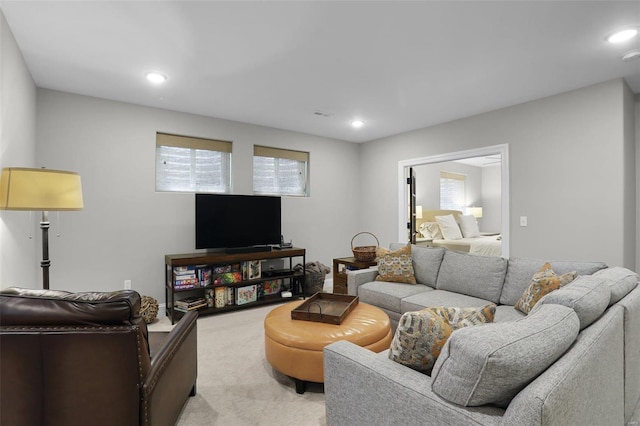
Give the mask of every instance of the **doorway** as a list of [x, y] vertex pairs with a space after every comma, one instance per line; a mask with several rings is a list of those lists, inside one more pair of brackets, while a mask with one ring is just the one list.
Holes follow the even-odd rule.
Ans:
[[422, 166], [463, 160], [467, 162], [472, 159], [489, 158], [499, 159], [500, 175], [500, 219], [499, 230], [502, 236], [502, 256], [506, 258], [509, 254], [509, 175], [508, 144], [501, 144], [492, 146], [431, 156], [398, 161], [398, 192], [399, 196], [398, 215], [398, 241], [407, 241], [407, 224], [412, 213], [411, 208], [406, 208], [412, 204], [407, 189], [407, 181], [410, 169]]

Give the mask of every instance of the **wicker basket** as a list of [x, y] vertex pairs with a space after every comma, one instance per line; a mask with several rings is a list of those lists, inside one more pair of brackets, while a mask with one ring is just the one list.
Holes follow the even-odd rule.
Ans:
[[[379, 242], [377, 238], [374, 234], [367, 232], [360, 232], [353, 237], [351, 241], [351, 245], [353, 254], [356, 260], [361, 261], [365, 261], [369, 262], [375, 260], [376, 256], [376, 252], [379, 245]], [[360, 246], [354, 247], [353, 244], [354, 239], [361, 234], [368, 234], [374, 237], [376, 240], [377, 246]]]
[[158, 313], [158, 309], [159, 305], [157, 300], [149, 296], [141, 296], [141, 301], [140, 314], [144, 319], [147, 324], [152, 323], [156, 318]]
[[305, 296], [310, 296], [318, 292], [322, 292], [324, 284], [325, 278], [325, 273], [319, 272], [321, 273], [306, 273], [305, 280], [303, 288]]

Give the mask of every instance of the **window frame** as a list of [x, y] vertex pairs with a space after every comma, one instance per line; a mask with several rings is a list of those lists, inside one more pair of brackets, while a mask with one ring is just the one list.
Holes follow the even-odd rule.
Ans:
[[[270, 147], [259, 145], [254, 145], [252, 165], [253, 165], [253, 193], [256, 195], [267, 195], [301, 197], [309, 197], [309, 160], [310, 156], [309, 152], [278, 148]], [[272, 186], [268, 188], [257, 186], [256, 173], [256, 157], [273, 159], [273, 166]], [[292, 167], [297, 167], [297, 172], [302, 175], [297, 181], [297, 185], [294, 185], [290, 188], [284, 188], [280, 185], [288, 179], [292, 179], [293, 177], [284, 173], [282, 175], [278, 172], [285, 166]]]
[[[155, 158], [156, 162], [155, 181], [155, 188], [156, 192], [205, 193], [218, 193], [223, 194], [232, 192], [232, 141], [227, 141], [210, 139], [177, 135], [158, 132], [156, 134], [156, 141]], [[182, 185], [177, 185], [173, 188], [170, 187], [170, 183], [160, 184], [160, 174], [163, 171], [159, 169], [160, 154], [159, 150], [163, 147], [170, 148], [186, 149], [190, 150], [190, 163], [188, 172], [190, 182], [188, 186]], [[220, 153], [227, 158], [221, 158], [219, 172], [214, 178], [218, 180], [218, 189], [213, 189], [204, 182], [200, 187], [198, 176], [198, 151], [206, 151]], [[184, 171], [185, 175], [188, 171]]]

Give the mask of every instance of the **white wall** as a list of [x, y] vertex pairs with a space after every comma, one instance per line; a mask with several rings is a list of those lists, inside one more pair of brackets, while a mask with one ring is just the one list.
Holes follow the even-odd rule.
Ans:
[[307, 248], [307, 261], [318, 260], [330, 267], [332, 257], [350, 255], [350, 239], [358, 230], [358, 216], [355, 211], [358, 188], [358, 144], [218, 119], [139, 106], [38, 88], [37, 113], [37, 163], [44, 166], [78, 171], [82, 179], [85, 207], [81, 212], [60, 212], [62, 236], [55, 238], [59, 225], [52, 214], [51, 247], [51, 287], [55, 289], [82, 290], [113, 290], [123, 288], [124, 279], [132, 279], [132, 288], [164, 302], [164, 254], [194, 253], [194, 195], [188, 194], [155, 192], [155, 136], [157, 131], [184, 135], [233, 141], [232, 166], [234, 194], [252, 194], [252, 164], [253, 144], [296, 149], [310, 152], [311, 196], [307, 198], [283, 197], [283, 233], [286, 240], [292, 239], [295, 246]]
[[[361, 150], [361, 186], [360, 203], [363, 207], [363, 225], [376, 233], [383, 242], [395, 241], [398, 221], [397, 212], [397, 173], [398, 161], [501, 144], [509, 144], [510, 178], [510, 255], [552, 259], [578, 259], [601, 260], [610, 264], [631, 267], [624, 233], [636, 234], [624, 220], [625, 190], [629, 174], [624, 168], [625, 147], [623, 122], [625, 92], [629, 90], [623, 80], [614, 80], [570, 92], [475, 116], [366, 143]], [[529, 227], [519, 227], [519, 216], [528, 216]]]
[[[36, 88], [19, 49], [3, 14], [0, 9], [0, 92], [0, 167], [33, 167], [35, 161], [36, 139], [35, 127], [36, 119]], [[39, 215], [27, 212], [9, 211], [0, 211], [0, 289], [13, 285], [32, 288], [40, 288], [42, 280], [39, 263], [40, 246], [36, 244], [39, 231], [35, 224], [39, 221]]]

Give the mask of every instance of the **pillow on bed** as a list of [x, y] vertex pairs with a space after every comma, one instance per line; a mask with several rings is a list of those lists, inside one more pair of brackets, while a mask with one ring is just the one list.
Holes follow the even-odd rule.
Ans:
[[472, 215], [463, 215], [459, 217], [459, 226], [461, 230], [462, 234], [465, 238], [471, 238], [480, 237], [480, 233], [478, 225], [476, 218]]
[[437, 222], [424, 222], [420, 225], [419, 229], [424, 238], [433, 239], [443, 239], [443, 235]]
[[453, 215], [449, 214], [444, 216], [434, 216], [437, 222], [445, 239], [455, 240], [463, 238], [460, 228]]

